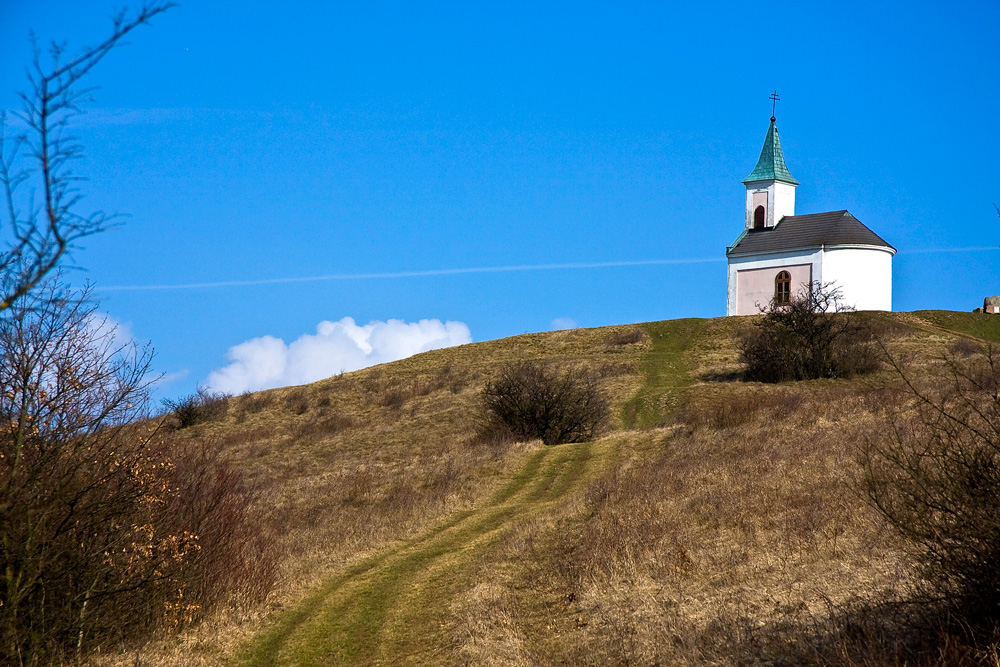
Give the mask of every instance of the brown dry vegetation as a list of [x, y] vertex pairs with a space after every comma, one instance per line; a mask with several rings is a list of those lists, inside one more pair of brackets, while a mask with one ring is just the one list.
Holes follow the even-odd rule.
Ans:
[[[857, 491], [857, 444], [882, 424], [887, 409], [904, 404], [891, 370], [861, 379], [766, 385], [740, 381], [734, 335], [747, 320], [727, 319], [669, 322], [635, 326], [535, 334], [444, 350], [298, 387], [233, 397], [225, 417], [175, 433], [182, 442], [215, 440], [263, 491], [266, 522], [280, 533], [282, 556], [280, 584], [265, 607], [219, 613], [198, 627], [109, 660], [147, 665], [220, 664], [238, 659], [247, 664], [268, 663], [243, 652], [254, 635], [318, 612], [316, 591], [326, 586], [344, 606], [351, 580], [370, 575], [369, 590], [396, 564], [427, 563], [401, 591], [378, 636], [386, 650], [354, 657], [356, 664], [764, 664], [927, 665], [997, 663], [995, 651], [948, 632], [919, 632], [920, 611], [902, 603], [916, 582], [903, 545], [881, 522]], [[539, 444], [473, 437], [480, 390], [504, 363], [527, 359], [556, 362], [596, 372], [620, 418], [591, 451], [559, 446], [584, 467], [549, 490], [506, 492], [545, 453]], [[1000, 340], [1000, 324], [966, 321], [987, 316], [872, 315], [895, 357], [904, 360], [913, 377], [926, 377], [947, 350], [963, 353], [970, 338]], [[656, 409], [658, 427], [626, 431], [639, 397]], [[285, 647], [281, 663], [323, 664], [320, 658]], [[405, 633], [425, 622], [419, 610], [434, 608], [434, 631]]]
[[230, 461], [239, 463], [262, 496], [267, 525], [279, 533], [283, 560], [279, 584], [267, 605], [251, 610], [228, 610], [178, 637], [167, 637], [154, 645], [113, 659], [167, 665], [218, 664], [262, 625], [264, 615], [293, 606], [328, 577], [384, 547], [413, 536], [491, 493], [525, 457], [528, 445], [474, 437], [481, 387], [504, 362], [514, 359], [553, 360], [585, 368], [602, 377], [602, 386], [618, 404], [639, 386], [634, 357], [604, 348], [609, 329], [534, 334], [428, 353], [399, 362], [333, 377], [315, 384], [231, 397], [225, 413], [170, 435], [177, 444], [212, 442], [221, 445]]
[[[536, 619], [518, 627], [544, 664], [692, 664], [773, 662], [788, 655], [800, 632], [856, 598], [906, 586], [906, 578], [895, 542], [887, 537], [866, 507], [846, 491], [854, 455], [852, 443], [869, 421], [866, 393], [818, 391], [815, 396], [793, 401], [782, 391], [752, 403], [742, 397], [732, 404], [713, 403], [690, 409], [678, 427], [628, 437], [628, 456], [559, 513], [516, 532], [498, 556], [510, 579], [492, 584], [523, 617]], [[725, 418], [727, 404], [736, 406], [736, 419]], [[522, 556], [533, 554], [525, 568]]]

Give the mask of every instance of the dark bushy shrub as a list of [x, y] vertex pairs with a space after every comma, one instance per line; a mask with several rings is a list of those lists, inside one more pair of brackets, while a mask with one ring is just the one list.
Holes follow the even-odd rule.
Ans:
[[644, 331], [638, 326], [618, 331], [609, 336], [605, 341], [605, 347], [610, 348], [618, 348], [633, 344], [642, 343], [646, 341], [648, 337]]
[[771, 382], [824, 378], [845, 378], [879, 369], [879, 355], [874, 345], [872, 331], [858, 315], [841, 304], [839, 290], [814, 283], [803, 293], [794, 297], [786, 304], [771, 303], [754, 326], [741, 334], [738, 341], [745, 378], [752, 381]]
[[483, 431], [504, 432], [519, 438], [539, 438], [547, 445], [590, 440], [594, 438], [606, 424], [610, 415], [609, 405], [592, 374], [571, 369], [558, 371], [533, 362], [523, 362], [504, 366], [496, 379], [488, 382], [481, 395], [485, 414]]
[[284, 399], [284, 404], [287, 409], [297, 415], [302, 415], [309, 411], [310, 406], [308, 396], [305, 390], [300, 387], [289, 392]]
[[955, 355], [959, 357], [968, 357], [977, 353], [981, 353], [985, 350], [982, 345], [966, 338], [960, 338], [952, 344], [950, 351]]
[[181, 429], [190, 427], [200, 423], [222, 419], [228, 411], [230, 395], [225, 393], [214, 393], [200, 387], [196, 393], [176, 400], [164, 399], [161, 404], [175, 417], [177, 428]]

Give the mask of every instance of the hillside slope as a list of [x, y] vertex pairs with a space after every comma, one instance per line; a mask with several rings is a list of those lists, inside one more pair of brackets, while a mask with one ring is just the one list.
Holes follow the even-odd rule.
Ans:
[[[441, 350], [307, 385], [232, 398], [224, 418], [177, 432], [177, 439], [216, 440], [257, 482], [283, 552], [282, 581], [268, 609], [219, 614], [182, 636], [145, 649], [142, 659], [162, 664], [682, 664], [774, 662], [790, 654], [803, 655], [801, 627], [818, 628], [861, 596], [889, 595], [908, 586], [900, 547], [850, 490], [858, 440], [877, 423], [893, 373], [852, 381], [818, 381], [768, 386], [740, 381], [733, 333], [746, 319], [668, 321], [631, 326], [534, 334]], [[531, 358], [597, 372], [617, 411], [614, 431], [595, 442], [545, 448], [539, 443], [508, 444], [475, 437], [479, 389], [504, 362]], [[891, 349], [917, 376], [960, 338], [1000, 342], [1000, 317], [931, 311], [870, 315], [884, 331]]]

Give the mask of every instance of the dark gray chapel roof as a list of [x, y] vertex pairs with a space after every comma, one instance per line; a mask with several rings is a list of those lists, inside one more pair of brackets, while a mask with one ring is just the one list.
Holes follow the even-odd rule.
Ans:
[[837, 245], [864, 245], [885, 247], [895, 251], [893, 247], [845, 210], [822, 213], [784, 217], [772, 228], [746, 230], [727, 251], [728, 256], [781, 252], [815, 247]]

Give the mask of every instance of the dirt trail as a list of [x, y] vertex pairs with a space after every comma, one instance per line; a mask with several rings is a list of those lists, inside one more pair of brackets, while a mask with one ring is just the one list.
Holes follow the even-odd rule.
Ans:
[[532, 455], [503, 490], [479, 507], [461, 512], [424, 534], [363, 561], [325, 584], [294, 609], [284, 613], [271, 628], [257, 637], [236, 661], [240, 665], [361, 665], [449, 663], [449, 609], [452, 599], [473, 585], [472, 581], [491, 545], [520, 522], [541, 515], [585, 485], [614, 456], [615, 438], [594, 442], [547, 447]]

